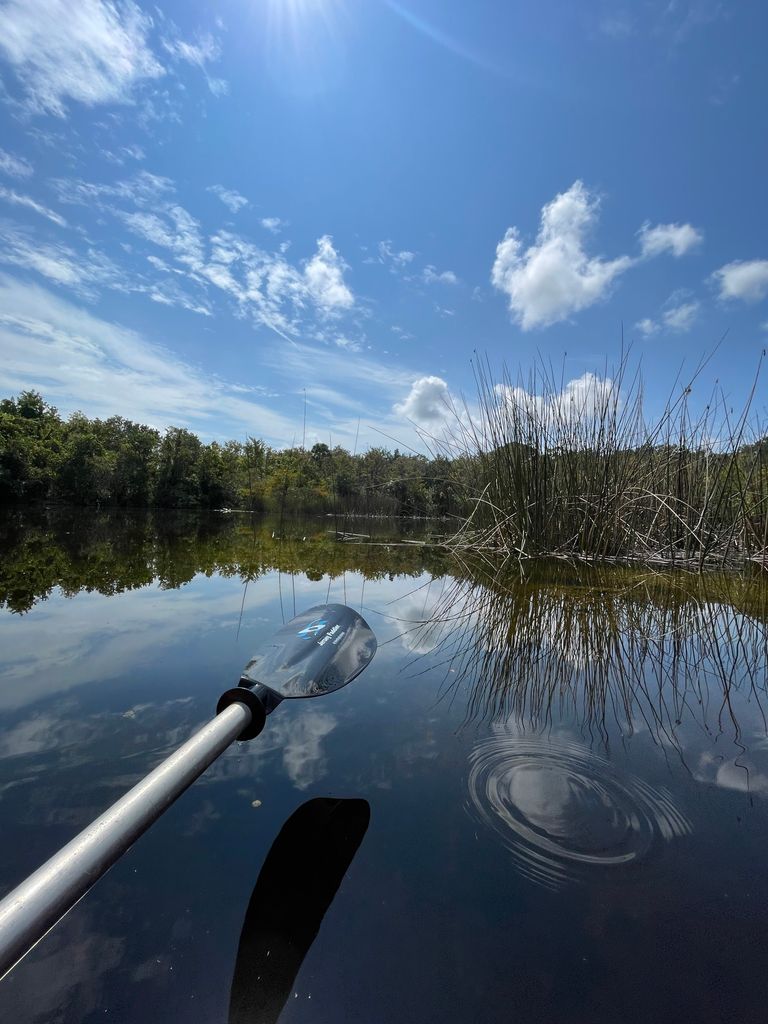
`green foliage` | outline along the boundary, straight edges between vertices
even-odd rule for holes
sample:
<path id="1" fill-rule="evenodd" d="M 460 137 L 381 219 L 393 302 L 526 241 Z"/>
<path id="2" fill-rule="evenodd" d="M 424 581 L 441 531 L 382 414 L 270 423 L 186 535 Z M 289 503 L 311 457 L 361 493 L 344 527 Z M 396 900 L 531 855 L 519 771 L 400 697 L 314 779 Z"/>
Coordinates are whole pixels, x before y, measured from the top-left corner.
<path id="1" fill-rule="evenodd" d="M 326 512 L 413 516 L 459 516 L 466 506 L 466 490 L 449 459 L 432 460 L 377 448 L 356 456 L 341 448 L 318 443 L 309 451 L 299 447 L 276 451 L 257 438 L 206 444 L 186 428 L 171 427 L 165 434 L 117 416 L 102 421 L 76 413 L 65 420 L 33 390 L 0 402 L 0 504 L 54 501 L 82 506 L 141 508 L 155 506 L 184 509 L 236 508 L 257 511 Z"/>
<path id="2" fill-rule="evenodd" d="M 439 576 L 445 569 L 446 553 L 428 544 L 382 542 L 392 538 L 391 524 L 377 524 L 383 535 L 377 544 L 340 543 L 330 520 L 216 514 L 176 511 L 96 511 L 62 507 L 37 510 L 7 510 L 0 518 L 0 608 L 23 614 L 58 587 L 68 597 L 84 591 L 110 595 L 156 583 L 163 589 L 179 588 L 199 573 L 254 580 L 277 570 L 290 575 L 304 574 L 309 580 L 335 579 L 347 572 L 357 572 L 372 580 L 403 574 L 416 578 L 426 571 Z M 426 524 L 407 524 L 420 536 L 425 534 Z"/>

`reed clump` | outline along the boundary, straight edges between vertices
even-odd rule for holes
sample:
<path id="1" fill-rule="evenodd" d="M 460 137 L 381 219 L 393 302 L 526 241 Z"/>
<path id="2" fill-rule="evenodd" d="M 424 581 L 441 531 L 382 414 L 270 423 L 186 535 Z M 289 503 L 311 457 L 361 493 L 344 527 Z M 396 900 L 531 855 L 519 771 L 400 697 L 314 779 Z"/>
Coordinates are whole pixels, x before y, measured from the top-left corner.
<path id="1" fill-rule="evenodd" d="M 459 412 L 447 448 L 473 466 L 474 509 L 453 539 L 453 546 L 523 559 L 542 556 L 610 560 L 632 560 L 699 569 L 714 565 L 733 566 L 751 562 L 768 569 L 768 426 L 753 409 L 760 369 L 742 410 L 735 412 L 723 393 L 715 390 L 704 407 L 696 407 L 691 395 L 701 369 L 688 384 L 680 385 L 655 420 L 645 417 L 642 377 L 623 356 L 616 370 L 601 376 L 589 373 L 565 385 L 547 366 L 540 366 L 525 380 L 512 378 L 506 369 L 496 377 L 487 363 L 476 366 L 478 405 Z"/>

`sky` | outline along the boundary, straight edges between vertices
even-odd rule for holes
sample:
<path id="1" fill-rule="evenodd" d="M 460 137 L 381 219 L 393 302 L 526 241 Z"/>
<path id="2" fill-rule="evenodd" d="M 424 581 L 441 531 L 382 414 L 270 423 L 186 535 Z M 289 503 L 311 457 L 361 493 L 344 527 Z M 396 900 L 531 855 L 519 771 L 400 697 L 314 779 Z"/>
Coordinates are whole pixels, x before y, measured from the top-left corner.
<path id="1" fill-rule="evenodd" d="M 262 438 L 276 447 L 321 442 L 363 450 L 374 445 L 422 449 L 424 435 L 438 435 L 463 398 L 472 408 L 478 360 L 525 380 L 536 365 L 550 366 L 565 394 L 612 376 L 624 346 L 642 367 L 648 415 L 657 414 L 673 390 L 708 356 L 695 398 L 705 401 L 716 381 L 729 403 L 743 403 L 768 340 L 768 138 L 766 126 L 768 7 L 759 0 L 593 0 L 580 4 L 555 0 L 231 0 L 140 3 L 129 0 L 0 0 L 0 395 L 35 387 L 64 414 L 119 415 L 158 427 L 186 426 L 208 440 Z M 764 380 L 755 395 L 758 413 L 768 405 Z"/>

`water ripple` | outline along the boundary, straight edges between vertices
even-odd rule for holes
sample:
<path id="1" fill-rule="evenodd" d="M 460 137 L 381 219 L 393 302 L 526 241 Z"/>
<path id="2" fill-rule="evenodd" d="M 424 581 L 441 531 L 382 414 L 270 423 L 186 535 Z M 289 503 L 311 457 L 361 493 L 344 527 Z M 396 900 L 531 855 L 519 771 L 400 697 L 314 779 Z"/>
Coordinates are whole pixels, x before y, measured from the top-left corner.
<path id="1" fill-rule="evenodd" d="M 582 745 L 572 742 L 514 735 L 505 732 L 481 741 L 470 755 L 469 809 L 483 824 L 493 829 L 512 853 L 518 870 L 532 881 L 555 889 L 570 881 L 584 881 L 584 874 L 595 866 L 608 867 L 625 865 L 642 859 L 657 839 L 667 841 L 691 832 L 691 824 L 675 806 L 669 793 L 664 788 L 653 788 L 637 777 L 617 774 L 609 762 Z"/>

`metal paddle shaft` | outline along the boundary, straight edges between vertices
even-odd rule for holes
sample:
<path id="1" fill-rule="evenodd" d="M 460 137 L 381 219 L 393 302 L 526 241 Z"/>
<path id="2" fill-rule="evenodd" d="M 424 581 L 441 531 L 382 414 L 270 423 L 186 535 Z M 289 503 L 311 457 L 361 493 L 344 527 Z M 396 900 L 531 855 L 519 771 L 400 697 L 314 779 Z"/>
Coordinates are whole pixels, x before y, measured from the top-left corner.
<path id="1" fill-rule="evenodd" d="M 240 734 L 251 721 L 251 710 L 244 704 L 233 703 L 195 735 L 6 897 L 0 904 L 0 977 L 10 970 L 91 887 L 133 843 L 197 778 Z"/>
<path id="2" fill-rule="evenodd" d="M 376 640 L 371 630 L 357 613 L 343 605 L 315 606 L 280 629 L 266 653 L 251 660 L 239 685 L 221 696 L 217 716 L 0 902 L 0 979 L 7 973 L 236 738 L 250 738 L 261 732 L 267 715 L 285 699 L 318 696 L 347 684 L 367 666 L 376 651 Z"/>

